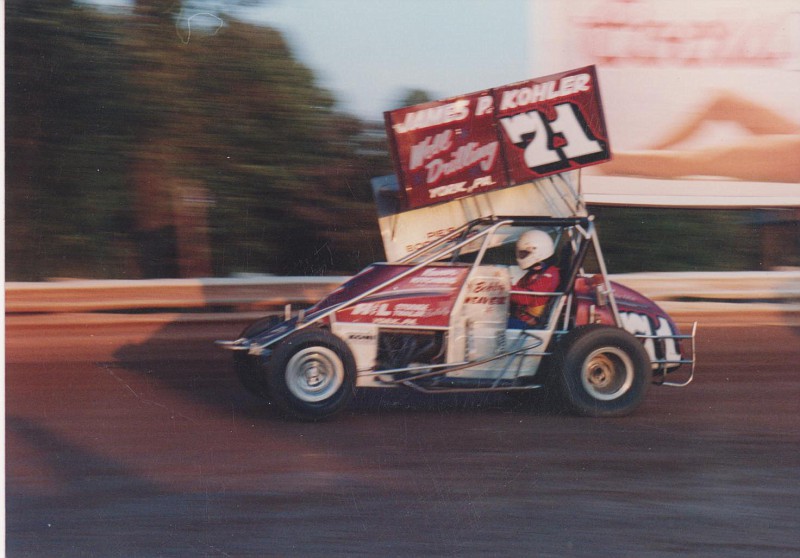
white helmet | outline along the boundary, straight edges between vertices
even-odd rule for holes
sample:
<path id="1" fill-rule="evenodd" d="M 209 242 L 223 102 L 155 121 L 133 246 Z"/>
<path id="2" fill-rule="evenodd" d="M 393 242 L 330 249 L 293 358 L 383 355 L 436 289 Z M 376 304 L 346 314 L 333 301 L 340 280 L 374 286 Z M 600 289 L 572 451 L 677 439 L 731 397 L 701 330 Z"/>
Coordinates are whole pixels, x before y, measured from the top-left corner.
<path id="1" fill-rule="evenodd" d="M 547 233 L 538 229 L 531 229 L 522 234 L 517 242 L 516 249 L 516 259 L 518 264 L 521 269 L 526 270 L 533 266 L 533 265 L 550 257 L 554 254 L 554 243 L 552 237 Z"/>

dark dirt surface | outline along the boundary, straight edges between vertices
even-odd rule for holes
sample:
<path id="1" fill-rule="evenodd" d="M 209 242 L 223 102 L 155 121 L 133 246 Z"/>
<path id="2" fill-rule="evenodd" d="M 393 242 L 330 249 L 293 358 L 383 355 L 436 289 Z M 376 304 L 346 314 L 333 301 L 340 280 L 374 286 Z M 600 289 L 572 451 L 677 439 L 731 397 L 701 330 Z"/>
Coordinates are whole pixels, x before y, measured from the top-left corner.
<path id="1" fill-rule="evenodd" d="M 213 339 L 234 337 L 241 324 L 196 320 L 154 323 L 150 317 L 120 320 L 11 316 L 7 321 L 6 407 L 7 556 L 11 557 L 358 556 L 679 556 L 800 556 L 800 329 L 790 324 L 751 325 L 716 323 L 700 326 L 697 379 L 687 389 L 653 387 L 636 415 L 620 419 L 582 419 L 563 414 L 538 396 L 528 408 L 505 396 L 425 396 L 396 391 L 362 391 L 348 410 L 332 421 L 315 424 L 288 421 L 239 387 L 231 372 L 230 355 L 213 347 Z"/>

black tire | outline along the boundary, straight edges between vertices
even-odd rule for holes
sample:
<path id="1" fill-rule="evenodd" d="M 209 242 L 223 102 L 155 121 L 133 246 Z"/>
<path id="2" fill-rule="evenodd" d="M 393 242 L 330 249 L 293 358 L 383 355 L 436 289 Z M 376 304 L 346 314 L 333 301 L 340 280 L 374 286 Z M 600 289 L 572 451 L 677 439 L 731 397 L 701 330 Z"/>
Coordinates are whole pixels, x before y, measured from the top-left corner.
<path id="1" fill-rule="evenodd" d="M 563 399 L 560 394 L 557 376 L 560 372 L 560 368 L 554 357 L 544 357 L 539 365 L 535 375 L 529 378 L 526 382 L 540 386 L 540 388 L 521 391 L 509 391 L 510 397 L 520 409 L 529 409 L 547 413 L 563 411 Z"/>
<path id="2" fill-rule="evenodd" d="M 267 383 L 266 372 L 263 366 L 259 363 L 258 358 L 240 351 L 234 354 L 234 370 L 242 386 L 251 394 L 263 398 L 269 398 L 269 391 Z"/>
<path id="3" fill-rule="evenodd" d="M 601 325 L 591 325 L 576 329 L 564 338 L 553 356 L 555 360 L 554 379 L 561 397 L 571 411 L 584 416 L 599 417 L 619 417 L 632 413 L 643 401 L 651 381 L 651 371 L 650 360 L 641 342 L 628 332 L 619 328 Z"/>
<path id="4" fill-rule="evenodd" d="M 332 416 L 349 403 L 355 391 L 355 361 L 347 345 L 341 339 L 324 329 L 308 329 L 296 332 L 281 342 L 272 354 L 267 372 L 267 384 L 273 400 L 282 411 L 301 420 L 319 420 Z"/>

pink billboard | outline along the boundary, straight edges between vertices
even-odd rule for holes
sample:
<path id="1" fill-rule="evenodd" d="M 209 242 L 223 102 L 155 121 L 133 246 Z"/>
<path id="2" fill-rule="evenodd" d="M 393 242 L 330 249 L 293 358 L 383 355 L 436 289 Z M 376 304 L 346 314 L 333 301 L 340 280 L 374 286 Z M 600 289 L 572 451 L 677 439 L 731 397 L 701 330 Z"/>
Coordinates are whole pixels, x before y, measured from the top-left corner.
<path id="1" fill-rule="evenodd" d="M 599 87 L 594 66 L 589 66 L 457 97 L 396 110 L 385 114 L 387 131 L 399 181 L 404 209 L 412 209 L 528 182 L 553 174 L 573 170 L 606 161 L 610 158 L 610 148 L 601 104 Z"/>
<path id="2" fill-rule="evenodd" d="M 581 173 L 581 187 L 587 203 L 714 207 L 735 206 L 800 206 L 800 70 L 800 0 L 771 0 L 765 3 L 748 0 L 540 0 L 530 6 L 531 55 L 535 74 L 587 64 L 595 65 L 603 86 L 603 106 L 614 147 L 613 161 Z"/>

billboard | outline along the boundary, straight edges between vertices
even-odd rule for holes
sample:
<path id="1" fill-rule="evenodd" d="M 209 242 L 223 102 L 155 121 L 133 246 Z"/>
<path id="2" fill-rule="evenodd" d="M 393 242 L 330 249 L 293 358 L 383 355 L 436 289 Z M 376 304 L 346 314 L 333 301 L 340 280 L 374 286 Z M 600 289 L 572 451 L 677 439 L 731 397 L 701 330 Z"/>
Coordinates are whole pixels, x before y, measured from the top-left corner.
<path id="1" fill-rule="evenodd" d="M 614 147 L 612 162 L 582 171 L 581 187 L 587 203 L 721 207 L 740 206 L 800 206 L 800 37 L 800 0 L 771 0 L 763 3 L 746 0 L 543 0 L 530 4 L 531 50 L 535 73 L 594 63 L 603 86 L 603 106 Z"/>
<path id="2" fill-rule="evenodd" d="M 403 210 L 409 210 L 530 182 L 558 173 L 570 171 L 609 160 L 610 151 L 595 68 L 591 65 L 514 84 L 405 108 L 385 113 L 386 128 L 399 181 Z"/>

